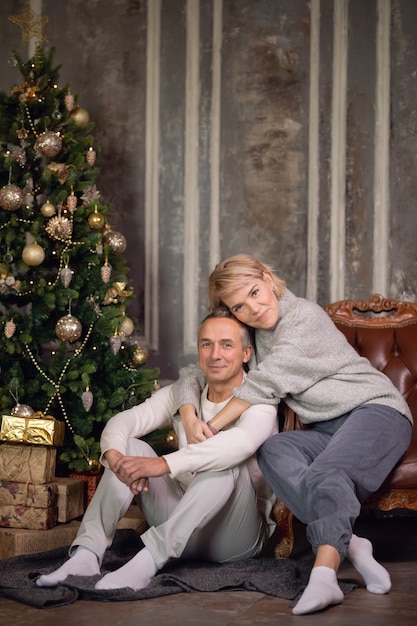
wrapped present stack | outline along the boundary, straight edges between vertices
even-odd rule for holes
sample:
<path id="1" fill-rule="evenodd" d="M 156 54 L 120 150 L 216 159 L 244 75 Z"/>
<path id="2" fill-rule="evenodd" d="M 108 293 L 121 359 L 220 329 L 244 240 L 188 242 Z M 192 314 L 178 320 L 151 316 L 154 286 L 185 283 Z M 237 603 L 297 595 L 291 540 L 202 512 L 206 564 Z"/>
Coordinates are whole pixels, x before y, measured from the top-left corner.
<path id="1" fill-rule="evenodd" d="M 64 437 L 64 424 L 51 416 L 35 411 L 29 406 L 17 403 L 10 415 L 2 415 L 0 434 L 1 447 L 0 462 L 0 527 L 46 530 L 56 526 L 58 519 L 58 489 L 55 478 L 57 447 L 62 445 Z"/>
<path id="2" fill-rule="evenodd" d="M 70 545 L 75 538 L 87 504 L 91 497 L 88 491 L 85 477 L 55 477 L 57 449 L 63 443 L 64 433 L 64 424 L 51 416 L 36 412 L 26 405 L 18 404 L 10 411 L 11 415 L 2 415 L 0 433 L 0 559 L 26 554 L 32 554 Z M 130 509 L 127 514 L 119 523 L 118 528 L 132 528 L 140 534 L 146 529 L 146 522 L 140 510 L 135 506 Z M 96 485 L 99 477 L 95 475 L 94 480 Z"/>

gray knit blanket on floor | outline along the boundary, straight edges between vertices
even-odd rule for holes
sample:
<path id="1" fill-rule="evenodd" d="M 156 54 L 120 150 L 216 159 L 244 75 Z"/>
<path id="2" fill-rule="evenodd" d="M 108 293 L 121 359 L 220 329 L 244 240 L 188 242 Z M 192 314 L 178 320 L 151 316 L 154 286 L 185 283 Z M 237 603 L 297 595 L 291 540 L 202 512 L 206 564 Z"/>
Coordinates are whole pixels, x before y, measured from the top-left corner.
<path id="1" fill-rule="evenodd" d="M 45 608 L 69 604 L 78 599 L 89 600 L 122 601 L 147 599 L 184 592 L 253 591 L 290 600 L 294 603 L 301 594 L 307 583 L 311 569 L 311 564 L 292 560 L 277 560 L 271 557 L 265 558 L 254 558 L 239 562 L 227 564 L 217 564 L 198 561 L 173 561 L 159 571 L 146 588 L 138 591 L 127 588 L 115 590 L 94 590 L 95 583 L 105 574 L 120 567 L 135 555 L 144 546 L 132 529 L 117 530 L 112 547 L 106 553 L 103 562 L 101 575 L 86 577 L 71 576 L 55 587 L 45 588 L 37 587 L 35 581 L 38 576 L 56 570 L 68 557 L 68 548 L 61 548 L 38 554 L 14 557 L 0 561 L 0 596 L 39 608 Z M 339 582 L 345 595 L 355 588 L 355 583 Z"/>

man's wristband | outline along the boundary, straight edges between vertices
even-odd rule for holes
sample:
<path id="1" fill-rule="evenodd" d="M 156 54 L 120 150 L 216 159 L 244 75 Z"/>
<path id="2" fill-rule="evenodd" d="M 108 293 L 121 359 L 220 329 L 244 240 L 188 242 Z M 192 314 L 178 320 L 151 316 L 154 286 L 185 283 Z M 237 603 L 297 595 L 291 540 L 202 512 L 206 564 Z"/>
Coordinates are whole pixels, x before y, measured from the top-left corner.
<path id="1" fill-rule="evenodd" d="M 208 420 L 207 425 L 212 433 L 213 435 L 217 435 L 219 431 L 218 431 Z"/>

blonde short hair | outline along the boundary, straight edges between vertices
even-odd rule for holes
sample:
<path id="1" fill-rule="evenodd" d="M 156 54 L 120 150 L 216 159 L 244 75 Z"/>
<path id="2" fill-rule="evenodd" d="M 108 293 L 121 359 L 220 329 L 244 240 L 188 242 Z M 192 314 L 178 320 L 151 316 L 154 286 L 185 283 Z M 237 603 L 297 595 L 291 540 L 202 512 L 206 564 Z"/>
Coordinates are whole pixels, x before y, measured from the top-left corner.
<path id="1" fill-rule="evenodd" d="M 285 281 L 278 277 L 274 272 L 271 267 L 261 262 L 250 255 L 242 254 L 238 254 L 222 261 L 218 264 L 210 275 L 209 280 L 208 294 L 209 302 L 209 310 L 212 311 L 220 306 L 225 305 L 223 299 L 245 285 L 249 280 L 258 279 L 264 279 L 264 273 L 269 274 L 273 282 L 273 290 L 278 300 L 282 298 L 285 288 Z"/>

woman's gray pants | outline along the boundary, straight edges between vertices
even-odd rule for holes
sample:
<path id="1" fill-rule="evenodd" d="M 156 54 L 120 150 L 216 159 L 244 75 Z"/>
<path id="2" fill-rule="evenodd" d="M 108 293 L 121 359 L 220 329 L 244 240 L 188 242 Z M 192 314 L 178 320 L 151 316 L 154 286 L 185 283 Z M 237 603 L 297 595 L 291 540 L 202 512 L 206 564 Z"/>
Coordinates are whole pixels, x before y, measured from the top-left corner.
<path id="1" fill-rule="evenodd" d="M 359 514 L 362 502 L 380 487 L 386 477 L 407 449 L 411 438 L 411 424 L 407 418 L 392 408 L 377 404 L 365 404 L 336 419 L 318 423 L 304 430 L 283 432 L 268 439 L 261 447 L 258 453 L 258 461 L 265 478 L 278 498 L 283 501 L 298 519 L 307 525 L 307 537 L 315 553 L 320 545 L 328 544 L 334 546 L 344 559 L 352 533 L 353 524 Z"/>

